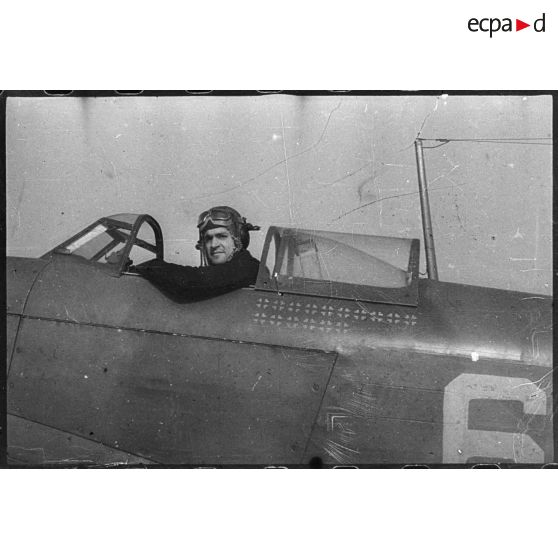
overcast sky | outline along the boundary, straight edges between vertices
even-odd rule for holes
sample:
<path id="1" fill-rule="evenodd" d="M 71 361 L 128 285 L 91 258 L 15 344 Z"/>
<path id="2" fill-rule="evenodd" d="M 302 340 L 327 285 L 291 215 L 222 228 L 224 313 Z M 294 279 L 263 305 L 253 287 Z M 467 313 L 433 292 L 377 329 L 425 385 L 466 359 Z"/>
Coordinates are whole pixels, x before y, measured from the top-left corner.
<path id="1" fill-rule="evenodd" d="M 167 260 L 197 266 L 200 257 L 195 249 L 197 214 L 213 205 L 232 205 L 263 231 L 252 235 L 251 252 L 259 258 L 267 226 L 280 225 L 421 239 L 423 244 L 413 142 L 420 130 L 421 137 L 487 141 L 426 142 L 425 156 L 440 280 L 551 294 L 552 120 L 550 96 L 415 96 L 325 97 L 274 95 L 262 97 L 68 98 L 8 98 L 7 109 L 7 254 L 36 258 L 101 216 L 125 212 L 150 213 L 163 227 Z M 504 139 L 517 139 L 517 143 L 504 143 Z"/>

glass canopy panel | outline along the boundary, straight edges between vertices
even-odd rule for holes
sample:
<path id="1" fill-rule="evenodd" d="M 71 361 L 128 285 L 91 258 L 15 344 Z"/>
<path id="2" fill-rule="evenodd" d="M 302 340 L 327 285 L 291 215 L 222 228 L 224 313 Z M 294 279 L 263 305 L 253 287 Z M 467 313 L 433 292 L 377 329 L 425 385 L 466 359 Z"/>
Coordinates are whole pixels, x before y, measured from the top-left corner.
<path id="1" fill-rule="evenodd" d="M 399 304 L 416 304 L 418 269 L 418 240 L 322 231 L 271 227 L 267 237 L 262 266 L 272 270 L 272 278 L 264 280 L 264 275 L 258 278 L 257 288 L 304 294 Z"/>
<path id="2" fill-rule="evenodd" d="M 129 238 L 129 231 L 118 227 L 106 221 L 103 223 L 98 223 L 68 241 L 60 246 L 54 249 L 54 252 L 63 254 L 79 256 L 88 260 L 102 263 L 117 264 Z"/>

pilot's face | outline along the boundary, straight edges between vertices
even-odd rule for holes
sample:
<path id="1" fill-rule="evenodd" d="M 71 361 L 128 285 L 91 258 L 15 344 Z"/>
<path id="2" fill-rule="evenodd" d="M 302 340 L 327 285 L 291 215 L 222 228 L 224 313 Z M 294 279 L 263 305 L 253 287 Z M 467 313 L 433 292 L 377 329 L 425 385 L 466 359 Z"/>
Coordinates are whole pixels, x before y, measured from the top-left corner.
<path id="1" fill-rule="evenodd" d="M 215 265 L 227 262 L 231 257 L 234 251 L 235 247 L 234 239 L 227 228 L 223 227 L 219 227 L 206 231 L 204 234 L 204 243 L 206 251 L 210 264 Z"/>

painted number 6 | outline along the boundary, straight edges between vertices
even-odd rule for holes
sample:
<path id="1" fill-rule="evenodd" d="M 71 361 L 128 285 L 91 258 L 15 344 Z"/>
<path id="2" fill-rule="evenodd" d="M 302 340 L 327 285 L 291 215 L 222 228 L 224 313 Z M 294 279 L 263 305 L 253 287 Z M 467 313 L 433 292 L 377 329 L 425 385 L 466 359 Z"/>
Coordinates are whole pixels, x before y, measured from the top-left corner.
<path id="1" fill-rule="evenodd" d="M 469 405 L 472 400 L 482 399 L 520 401 L 523 405 L 524 414 L 545 415 L 547 405 L 546 394 L 528 379 L 476 374 L 461 374 L 446 386 L 444 393 L 443 418 L 443 463 L 466 463 L 469 458 L 480 457 L 510 460 L 519 463 L 545 463 L 544 450 L 528 434 L 494 431 L 469 429 Z"/>

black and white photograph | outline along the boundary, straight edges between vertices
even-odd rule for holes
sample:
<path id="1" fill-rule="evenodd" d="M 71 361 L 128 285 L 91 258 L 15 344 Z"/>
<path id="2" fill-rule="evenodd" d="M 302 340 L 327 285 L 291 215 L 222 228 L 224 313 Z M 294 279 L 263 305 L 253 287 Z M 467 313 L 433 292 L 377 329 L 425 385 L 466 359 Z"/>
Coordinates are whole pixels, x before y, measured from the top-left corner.
<path id="1" fill-rule="evenodd" d="M 5 91 L 7 349 L 7 460 L 11 467 L 285 467 L 289 468 L 539 466 L 554 462 L 552 328 L 552 95 L 542 92 L 166 91 Z"/>
<path id="2" fill-rule="evenodd" d="M 0 179 L 4 183 L 3 258 L 6 365 L 0 376 L 0 518 L 2 549 L 7 556 L 255 557 L 260 558 L 372 556 L 427 558 L 552 555 L 555 520 L 558 408 L 554 360 L 557 280 L 554 241 L 558 90 L 551 52 L 557 52 L 556 16 L 548 2 L 370 2 L 365 0 L 264 3 L 253 0 L 192 2 L 28 1 L 3 5 L 0 39 Z"/>

